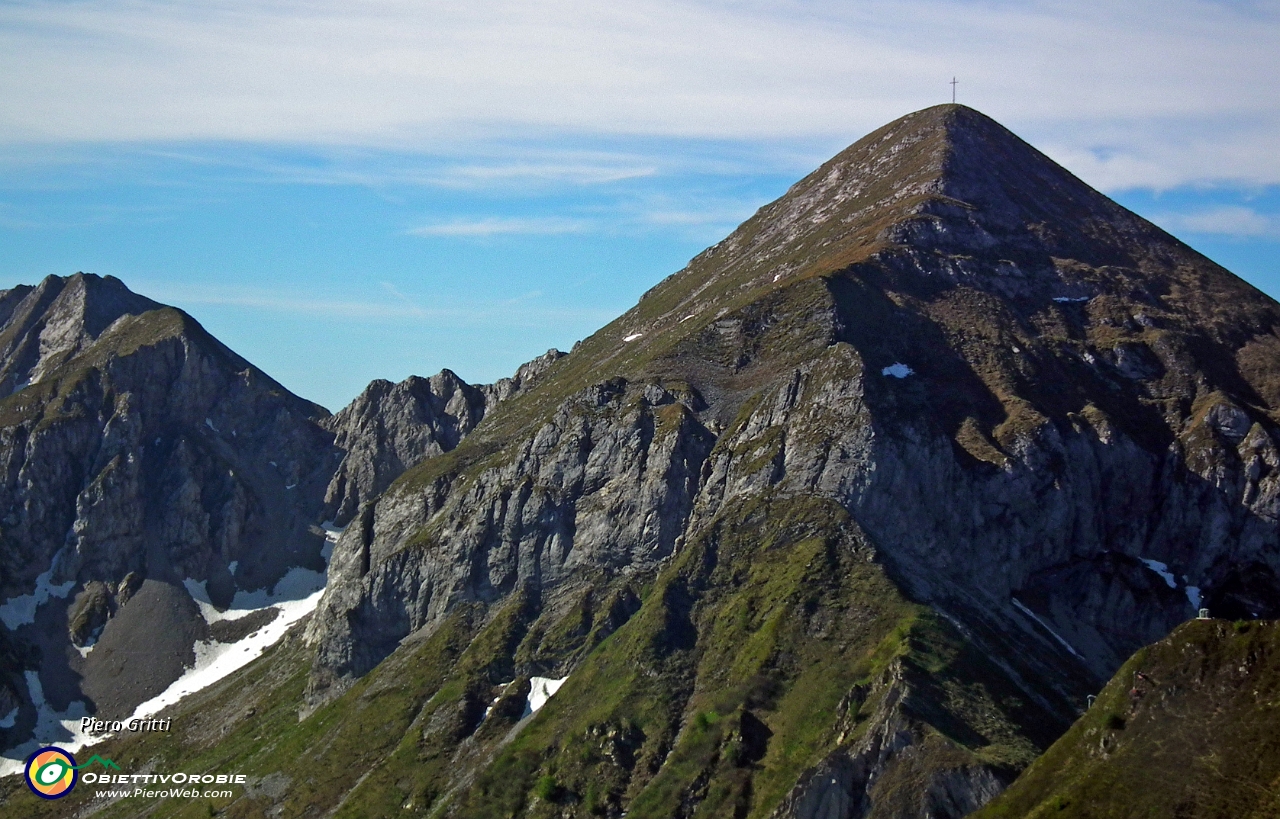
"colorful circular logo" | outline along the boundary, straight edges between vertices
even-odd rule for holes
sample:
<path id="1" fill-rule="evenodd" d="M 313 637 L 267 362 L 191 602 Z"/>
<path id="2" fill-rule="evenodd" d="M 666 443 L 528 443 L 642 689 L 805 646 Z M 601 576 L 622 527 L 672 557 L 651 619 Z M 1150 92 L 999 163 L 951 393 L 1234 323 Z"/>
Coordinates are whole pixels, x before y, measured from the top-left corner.
<path id="1" fill-rule="evenodd" d="M 28 758 L 24 772 L 26 783 L 36 795 L 46 799 L 58 799 L 70 793 L 76 783 L 78 777 L 75 760 L 68 752 L 56 747 L 48 746 L 38 750 Z"/>

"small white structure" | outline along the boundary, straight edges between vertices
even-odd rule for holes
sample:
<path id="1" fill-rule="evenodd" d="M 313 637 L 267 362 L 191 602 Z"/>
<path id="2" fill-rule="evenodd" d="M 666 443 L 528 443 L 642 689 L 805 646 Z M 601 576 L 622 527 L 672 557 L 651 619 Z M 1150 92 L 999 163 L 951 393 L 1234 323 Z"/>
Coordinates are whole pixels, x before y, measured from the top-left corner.
<path id="1" fill-rule="evenodd" d="M 1205 608 L 1200 608 L 1198 613 L 1197 620 L 1206 620 L 1211 619 L 1209 609 Z"/>

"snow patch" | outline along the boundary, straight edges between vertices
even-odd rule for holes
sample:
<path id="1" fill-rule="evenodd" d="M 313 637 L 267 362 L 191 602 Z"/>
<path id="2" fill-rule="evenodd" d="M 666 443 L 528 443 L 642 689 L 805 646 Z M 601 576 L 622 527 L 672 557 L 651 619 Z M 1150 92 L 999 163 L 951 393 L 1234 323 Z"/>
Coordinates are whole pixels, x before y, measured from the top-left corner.
<path id="1" fill-rule="evenodd" d="M 220 620 L 237 620 L 266 608 L 275 608 L 279 612 L 273 620 L 241 640 L 232 643 L 200 642 L 194 646 L 195 664 L 158 696 L 138 706 L 131 718 L 145 718 L 177 702 L 186 696 L 208 687 L 253 661 L 278 641 L 291 626 L 316 608 L 324 592 L 328 573 L 294 567 L 271 590 L 237 591 L 226 611 L 220 611 L 209 602 L 205 581 L 184 580 L 184 585 L 195 601 L 206 621 L 211 624 Z M 322 553 L 327 564 L 334 542 L 341 533 L 330 521 L 324 524 L 327 543 Z"/>
<path id="2" fill-rule="evenodd" d="M 1054 297 L 1053 301 L 1060 303 L 1081 303 L 1088 302 L 1091 298 L 1090 296 L 1072 297 Z"/>
<path id="3" fill-rule="evenodd" d="M 207 417 L 204 421 L 205 425 L 216 433 L 218 432 L 217 428 L 213 425 L 212 421 Z"/>
<path id="4" fill-rule="evenodd" d="M 231 561 L 228 565 L 228 570 L 230 574 L 234 576 L 238 567 L 238 561 Z"/>
<path id="5" fill-rule="evenodd" d="M 323 586 L 307 597 L 279 603 L 275 606 L 280 613 L 274 620 L 241 640 L 233 643 L 201 642 L 194 646 L 195 664 L 158 696 L 139 705 L 130 718 L 146 718 L 177 702 L 186 696 L 208 687 L 251 662 L 276 643 L 293 624 L 316 608 L 323 593 Z"/>
<path id="6" fill-rule="evenodd" d="M 15 724 L 19 712 L 19 708 L 15 706 L 11 711 L 2 718 L 0 718 L 0 728 L 7 729 L 12 728 Z"/>
<path id="7" fill-rule="evenodd" d="M 527 717 L 539 710 L 560 688 L 568 678 L 555 679 L 535 676 L 530 679 L 530 691 L 527 697 L 527 703 L 523 717 Z"/>
<path id="8" fill-rule="evenodd" d="M 899 362 L 882 369 L 882 375 L 902 379 L 914 374 L 913 370 L 905 364 Z"/>
<path id="9" fill-rule="evenodd" d="M 159 695 L 139 705 L 130 718 L 145 718 L 220 680 L 256 659 L 279 640 L 291 626 L 316 608 L 324 591 L 327 574 L 296 567 L 288 572 L 271 590 L 238 591 L 227 611 L 219 611 L 209 600 L 205 582 L 186 579 L 183 584 L 192 596 L 207 622 L 239 619 L 263 608 L 274 607 L 280 612 L 273 620 L 241 640 L 232 643 L 200 642 L 194 646 L 195 664 Z M 93 735 L 80 733 L 80 719 L 89 715 L 83 702 L 72 702 L 64 713 L 55 711 L 46 703 L 37 673 L 29 670 L 26 674 L 28 689 L 38 714 L 37 725 L 32 740 L 3 752 L 0 758 L 0 777 L 21 773 L 28 756 L 38 748 L 53 743 L 73 753 L 87 746 L 108 738 L 111 734 Z M 326 545 L 322 553 L 327 563 L 333 543 L 342 532 L 329 521 L 324 524 Z M 44 586 L 56 593 L 61 588 L 48 586 L 46 576 Z M 59 596 L 65 596 L 72 586 L 69 582 Z M 16 710 L 4 720 L 16 719 Z"/>
<path id="10" fill-rule="evenodd" d="M 1161 576 L 1170 588 L 1177 589 L 1177 584 L 1176 579 L 1173 574 L 1169 572 L 1167 564 L 1156 560 L 1140 558 L 1143 563 L 1150 569 Z"/>
<path id="11" fill-rule="evenodd" d="M 502 697 L 502 693 L 504 693 L 506 688 L 512 683 L 510 682 L 498 683 L 501 690 L 498 696 L 493 698 L 490 706 L 486 710 L 484 714 L 484 719 L 487 719 L 490 714 L 497 703 L 501 701 Z"/>
<path id="12" fill-rule="evenodd" d="M 87 657 L 93 649 L 101 633 L 103 627 L 101 626 L 90 635 L 83 646 L 74 646 L 83 659 Z"/>
<path id="13" fill-rule="evenodd" d="M 682 323 L 695 317 L 696 314 L 690 314 L 680 319 L 679 323 Z"/>
<path id="14" fill-rule="evenodd" d="M 32 702 L 37 712 L 37 722 L 32 740 L 5 750 L 0 758 L 0 777 L 18 774 L 23 770 L 27 757 L 40 747 L 56 743 L 59 747 L 72 753 L 87 745 L 105 738 L 80 732 L 80 720 L 89 715 L 85 704 L 80 701 L 72 701 L 65 712 L 55 711 L 45 700 L 38 673 L 27 670 L 24 674 Z"/>
<path id="15" fill-rule="evenodd" d="M 333 520 L 329 520 L 322 523 L 321 526 L 325 533 L 325 538 L 326 542 L 321 551 L 321 555 L 327 564 L 331 557 L 335 546 L 345 527 L 341 528 L 334 526 Z"/>
<path id="16" fill-rule="evenodd" d="M 1025 614 L 1033 619 L 1039 624 L 1064 647 L 1073 655 L 1082 660 L 1084 659 L 1065 639 L 1058 634 L 1043 620 L 1028 608 L 1015 598 L 1011 598 L 1013 605 Z"/>
<path id="17" fill-rule="evenodd" d="M 289 484 L 285 486 L 285 490 L 290 490 L 294 489 L 297 485 L 296 483 L 294 484 Z"/>
<path id="18" fill-rule="evenodd" d="M 623 338 L 623 342 L 629 342 L 639 338 L 643 336 L 643 333 L 633 333 Z"/>
<path id="19" fill-rule="evenodd" d="M 1187 597 L 1193 609 L 1199 610 L 1201 608 L 1202 596 L 1199 587 L 1190 585 L 1185 588 L 1185 590 Z"/>
<path id="20" fill-rule="evenodd" d="M 324 589 L 327 573 L 296 567 L 285 574 L 270 591 L 264 588 L 252 591 L 239 590 L 235 593 L 230 606 L 221 612 L 211 603 L 207 590 L 207 581 L 184 580 L 183 584 L 199 608 L 204 619 L 210 624 L 223 620 L 238 620 L 259 610 L 274 606 L 280 607 L 307 598 Z"/>
<path id="21" fill-rule="evenodd" d="M 47 602 L 51 597 L 66 598 L 75 584 L 74 580 L 55 585 L 51 583 L 52 568 L 37 577 L 34 594 L 20 595 L 10 599 L 0 606 L 0 618 L 11 631 L 22 625 L 33 623 L 37 608 Z"/>

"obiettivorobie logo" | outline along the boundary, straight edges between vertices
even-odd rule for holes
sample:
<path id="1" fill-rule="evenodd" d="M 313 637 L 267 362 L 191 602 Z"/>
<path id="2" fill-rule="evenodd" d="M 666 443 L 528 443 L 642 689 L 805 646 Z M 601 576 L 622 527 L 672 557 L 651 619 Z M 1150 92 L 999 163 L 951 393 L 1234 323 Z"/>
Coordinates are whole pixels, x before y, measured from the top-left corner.
<path id="1" fill-rule="evenodd" d="M 71 753 L 55 746 L 48 746 L 38 750 L 28 758 L 24 773 L 25 781 L 35 794 L 45 799 L 58 799 L 69 794 L 78 783 L 115 786 L 168 784 L 175 785 L 245 785 L 248 779 L 244 774 L 160 773 L 114 773 L 122 770 L 114 761 L 95 755 L 82 765 L 77 765 Z M 234 792 L 230 790 L 167 789 L 162 790 L 140 787 L 131 789 L 96 791 L 94 797 L 107 799 L 131 797 L 158 798 L 230 798 Z M 106 772 L 87 771 L 81 776 L 79 772 L 96 764 L 100 765 Z"/>
<path id="2" fill-rule="evenodd" d="M 48 746 L 39 749 L 31 755 L 27 761 L 24 773 L 26 783 L 36 795 L 49 800 L 60 798 L 70 793 L 78 782 L 78 771 L 97 763 L 108 770 L 121 770 L 112 760 L 95 755 L 82 765 L 77 766 L 74 757 L 68 752 L 55 746 Z"/>

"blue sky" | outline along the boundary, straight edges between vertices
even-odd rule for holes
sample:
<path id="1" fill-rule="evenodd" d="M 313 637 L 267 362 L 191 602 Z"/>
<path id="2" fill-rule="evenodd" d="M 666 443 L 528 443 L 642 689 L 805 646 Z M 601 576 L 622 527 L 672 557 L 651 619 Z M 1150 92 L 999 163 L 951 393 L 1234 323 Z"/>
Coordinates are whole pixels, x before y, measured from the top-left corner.
<path id="1" fill-rule="evenodd" d="M 1085 179 L 1277 297 L 1280 285 L 1280 3 L 1270 2 L 976 2 L 675 2 L 636 0 L 624 6 L 550 0 L 460 5 L 436 2 L 166 2 L 162 0 L 0 0 L 0 288 L 82 270 L 119 276 L 133 289 L 188 310 L 223 340 L 297 393 L 337 410 L 375 376 L 396 380 L 449 367 L 470 381 L 492 381 L 551 346 L 566 348 L 634 303 L 640 294 L 842 147 L 898 115 L 949 99 L 951 75 L 959 76 L 959 99 L 994 116 Z"/>

